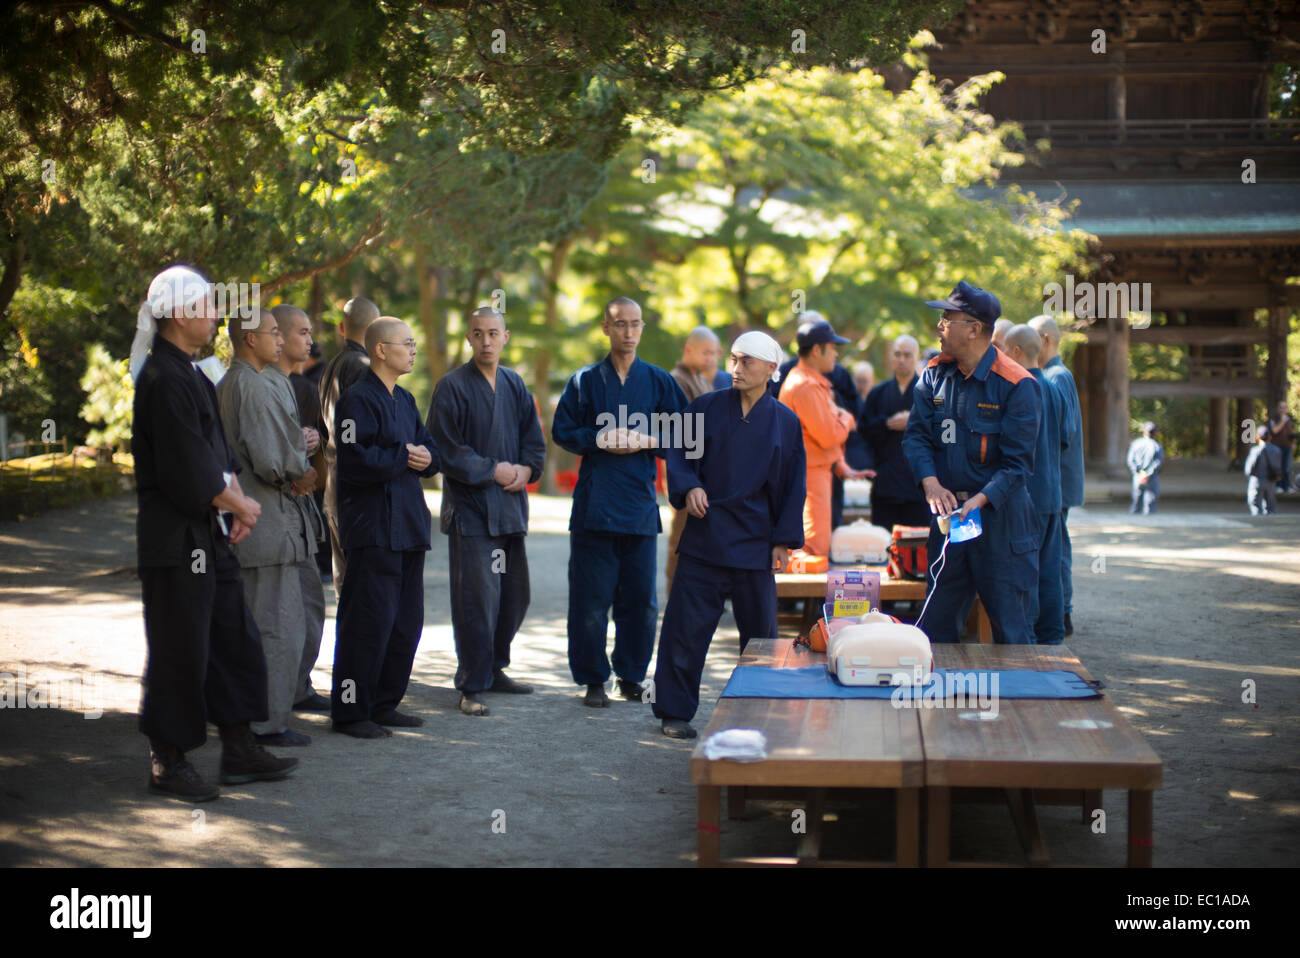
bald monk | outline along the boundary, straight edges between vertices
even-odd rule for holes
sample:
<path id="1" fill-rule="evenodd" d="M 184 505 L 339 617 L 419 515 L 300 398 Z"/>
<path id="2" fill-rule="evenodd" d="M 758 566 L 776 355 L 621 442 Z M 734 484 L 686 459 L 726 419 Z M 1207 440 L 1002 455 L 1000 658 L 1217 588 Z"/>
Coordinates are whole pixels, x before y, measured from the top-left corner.
<path id="1" fill-rule="evenodd" d="M 992 337 L 992 344 L 1001 352 L 1007 354 L 1007 347 L 1006 338 L 1008 333 L 1015 325 L 1012 321 L 1004 318 L 1000 318 L 995 322 Z"/>
<path id="2" fill-rule="evenodd" d="M 720 342 L 716 334 L 706 326 L 698 326 L 689 333 L 684 344 L 682 358 L 669 373 L 681 388 L 688 403 L 717 388 L 727 388 L 716 386 L 717 358 L 721 349 Z M 673 508 L 665 574 L 667 588 L 670 592 L 677 561 L 677 548 L 687 520 L 687 510 Z M 725 386 L 730 386 L 729 379 Z"/>
<path id="3" fill-rule="evenodd" d="M 296 691 L 306 632 L 300 565 L 314 565 L 315 540 L 318 528 L 309 499 L 316 475 L 309 462 L 288 383 L 274 366 L 283 349 L 280 330 L 271 311 L 258 309 L 248 321 L 233 313 L 227 326 L 234 352 L 231 367 L 216 388 L 226 439 L 236 455 L 247 492 L 261 505 L 261 518 L 245 540 L 235 546 L 249 607 L 261 633 L 267 669 L 267 719 L 251 725 L 259 744 L 300 747 L 311 743 L 310 737 L 288 728 Z"/>
<path id="4" fill-rule="evenodd" d="M 1039 388 L 1042 412 L 1037 438 L 1033 470 L 1026 482 L 1038 519 L 1038 584 L 1036 590 L 1031 590 L 1027 616 L 1038 644 L 1062 644 L 1064 637 L 1064 602 L 1061 571 L 1062 555 L 1061 530 L 1062 500 L 1061 462 L 1071 446 L 1066 423 L 1069 411 L 1067 403 L 1056 386 L 1049 381 L 1040 367 L 1041 336 L 1033 327 L 1026 324 L 1014 326 L 1006 335 L 1005 348 L 1009 357 L 1030 373 Z"/>
<path id="5" fill-rule="evenodd" d="M 512 642 L 530 603 L 529 565 L 525 548 L 528 520 L 527 484 L 541 478 L 546 446 L 533 397 L 519 375 L 499 362 L 510 337 L 502 313 L 483 305 L 469 316 L 467 337 L 473 353 L 472 360 L 447 374 L 436 386 L 426 425 L 438 444 L 445 479 L 440 524 L 448 537 L 452 620 L 458 663 L 454 686 L 461 692 L 460 710 L 468 715 L 488 715 L 482 692 L 525 694 L 533 689 L 506 675 Z"/>
<path id="6" fill-rule="evenodd" d="M 421 419 L 411 394 L 396 384 L 399 377 L 413 370 L 416 345 L 408 324 L 392 317 L 382 317 L 368 326 L 364 339 L 371 366 L 362 378 L 340 396 L 331 430 L 338 443 L 338 508 L 340 541 L 349 570 L 339 597 L 331 711 L 334 730 L 363 740 L 390 736 L 387 727 L 417 727 L 423 720 L 397 711 L 407 687 L 424 620 L 423 585 L 424 553 L 430 549 L 431 519 L 419 478 L 434 475 L 441 466 L 436 445 Z"/>
<path id="7" fill-rule="evenodd" d="M 317 558 L 299 564 L 304 610 L 304 643 L 293 707 L 294 711 L 329 712 L 329 699 L 317 693 L 312 683 L 311 673 L 316 663 L 322 638 L 325 613 L 325 599 L 319 571 L 319 554 L 326 549 L 327 535 L 324 517 L 320 508 L 325 466 L 321 436 L 319 394 L 316 385 L 297 372 L 308 361 L 313 341 L 311 320 L 305 311 L 291 304 L 280 304 L 271 310 L 280 329 L 282 346 L 280 359 L 263 372 L 279 392 L 283 402 L 286 395 L 291 401 L 310 462 L 317 475 L 310 501 L 303 504 L 308 511 L 314 534 L 308 537 L 309 549 Z"/>
<path id="8" fill-rule="evenodd" d="M 334 420 L 337 404 L 343 392 L 363 377 L 367 371 L 369 360 L 364 343 L 367 329 L 380 315 L 378 307 L 364 296 L 348 300 L 343 309 L 343 320 L 340 329 L 345 339 L 342 349 L 327 365 L 320 381 L 320 402 L 322 419 L 329 431 Z M 337 454 L 338 448 L 334 436 L 328 433 L 324 438 L 326 445 L 326 477 L 324 507 L 330 530 L 333 559 L 333 586 L 340 597 L 347 558 L 339 540 Z"/>

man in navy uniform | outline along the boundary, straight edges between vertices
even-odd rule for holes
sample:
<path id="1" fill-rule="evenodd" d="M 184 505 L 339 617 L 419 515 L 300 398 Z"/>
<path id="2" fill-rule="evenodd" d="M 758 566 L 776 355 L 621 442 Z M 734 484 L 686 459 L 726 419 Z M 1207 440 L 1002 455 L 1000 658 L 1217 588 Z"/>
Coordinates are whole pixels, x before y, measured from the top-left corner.
<path id="1" fill-rule="evenodd" d="M 777 373 L 781 352 L 778 342 L 762 332 L 748 332 L 738 337 L 731 351 L 732 389 L 704 394 L 688 406 L 685 415 L 703 417 L 702 457 L 691 458 L 677 447 L 669 451 L 667 466 L 670 501 L 689 515 L 679 545 L 679 561 L 663 622 L 653 689 L 653 712 L 662 722 L 662 732 L 672 738 L 695 738 L 696 730 L 689 724 L 698 708 L 699 686 L 707 652 L 727 599 L 731 599 L 743 649 L 750 638 L 776 636 L 777 602 L 774 576 L 787 562 L 789 550 L 802 547 L 806 468 L 802 426 L 795 412 L 770 396 L 766 383 Z"/>
<path id="2" fill-rule="evenodd" d="M 416 346 L 408 324 L 391 317 L 380 317 L 367 328 L 365 337 L 370 366 L 365 375 L 341 395 L 331 427 L 338 443 L 339 531 L 348 571 L 339 599 L 331 708 L 334 729 L 357 738 L 372 739 L 391 734 L 385 727 L 419 727 L 423 720 L 397 711 L 407 687 L 424 619 L 423 554 L 430 549 L 431 518 L 419 479 L 439 471 L 438 449 L 420 417 L 411 394 L 396 384 L 398 378 L 413 369 Z"/>
<path id="3" fill-rule="evenodd" d="M 1072 548 L 1068 527 L 1069 509 L 1081 507 L 1084 502 L 1084 464 L 1081 407 L 1076 384 L 1072 374 L 1062 361 L 1059 348 L 1061 333 L 1053 317 L 1042 315 L 1030 320 L 1028 324 L 1040 334 L 1042 342 L 1039 360 L 1046 380 L 1058 389 L 1067 406 L 1066 418 L 1062 424 L 1062 431 L 1069 445 L 1060 458 L 1062 503 L 1061 525 L 1062 557 L 1062 583 L 1064 610 L 1064 633 L 1067 638 L 1072 634 L 1073 589 L 1072 580 Z"/>
<path id="4" fill-rule="evenodd" d="M 992 328 L 1001 311 L 997 298 L 962 280 L 946 299 L 925 304 L 943 311 L 938 326 L 941 352 L 928 363 L 914 391 L 914 402 L 903 441 L 904 453 L 935 517 L 959 512 L 962 522 L 978 507 L 983 534 L 964 542 L 948 544 L 938 579 L 930 575 L 928 601 L 918 625 L 936 642 L 957 642 L 959 617 L 977 593 L 990 618 L 997 643 L 1033 644 L 1033 636 L 1026 616 L 1030 590 L 1037 588 L 1038 525 L 1026 483 L 1034 467 L 1035 444 L 1041 416 L 1041 400 L 1031 375 L 991 345 Z M 931 527 L 927 550 L 933 568 L 945 539 L 936 521 Z"/>
<path id="5" fill-rule="evenodd" d="M 249 723 L 267 719 L 267 675 L 260 634 L 245 603 L 239 563 L 230 546 L 246 538 L 262 513 L 258 502 L 244 494 L 235 475 L 238 465 L 226 441 L 212 384 L 198 369 L 192 357 L 213 340 L 218 319 L 208 281 L 192 269 L 175 265 L 154 278 L 139 316 L 131 363 L 135 384 L 132 441 L 138 500 L 138 570 L 141 581 L 148 655 L 138 727 L 150 740 L 152 767 L 148 790 L 192 801 L 216 799 L 219 791 L 200 776 L 183 754 L 204 744 L 209 720 L 218 726 L 222 742 L 220 782 L 240 783 L 284 777 L 298 760 L 277 758 L 255 742 Z"/>
<path id="6" fill-rule="evenodd" d="M 530 577 L 525 545 L 528 521 L 527 484 L 541 478 L 545 457 L 545 441 L 532 395 L 517 372 L 500 365 L 501 354 L 510 338 L 502 313 L 485 305 L 469 315 L 467 337 L 473 352 L 472 359 L 446 375 L 436 386 L 426 424 L 438 447 L 445 481 L 440 520 L 442 531 L 448 535 L 452 622 L 458 663 L 454 686 L 461 692 L 460 709 L 464 714 L 486 716 L 489 712 L 481 692 L 527 694 L 533 689 L 506 676 L 512 642 L 530 602 Z"/>
<path id="7" fill-rule="evenodd" d="M 1039 387 L 1042 415 L 1036 443 L 1034 469 L 1027 482 L 1039 523 L 1038 586 L 1032 591 L 1028 618 L 1038 644 L 1062 644 L 1064 637 L 1064 603 L 1060 574 L 1061 552 L 1061 486 L 1060 463 L 1068 450 L 1069 442 L 1064 425 L 1069 409 L 1058 389 L 1048 381 L 1038 363 L 1041 338 L 1036 330 L 1026 324 L 1014 326 L 1006 333 L 1004 351 L 1013 360 L 1029 372 Z"/>

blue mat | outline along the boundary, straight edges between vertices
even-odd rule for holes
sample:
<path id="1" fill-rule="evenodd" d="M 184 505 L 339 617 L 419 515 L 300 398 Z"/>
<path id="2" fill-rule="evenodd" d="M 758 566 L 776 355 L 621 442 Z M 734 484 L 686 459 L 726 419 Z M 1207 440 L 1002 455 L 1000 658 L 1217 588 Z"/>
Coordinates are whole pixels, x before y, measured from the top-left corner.
<path id="1" fill-rule="evenodd" d="M 832 677 L 825 665 L 789 669 L 752 666 L 737 666 L 722 694 L 723 698 L 870 699 L 890 699 L 898 690 L 899 700 L 952 698 L 958 695 L 1018 699 L 1071 699 L 1100 697 L 1100 684 L 1091 684 L 1070 671 L 998 670 L 937 670 L 930 682 L 922 686 L 894 687 L 844 686 Z"/>

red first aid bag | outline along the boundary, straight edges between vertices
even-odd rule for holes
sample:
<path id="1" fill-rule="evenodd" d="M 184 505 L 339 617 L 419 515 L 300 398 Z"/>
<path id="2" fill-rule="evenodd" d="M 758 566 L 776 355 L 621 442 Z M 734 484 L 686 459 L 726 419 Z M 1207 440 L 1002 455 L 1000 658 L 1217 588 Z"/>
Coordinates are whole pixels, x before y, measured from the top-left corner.
<path id="1" fill-rule="evenodd" d="M 928 565 L 927 546 L 929 531 L 927 527 L 895 525 L 892 530 L 892 540 L 890 548 L 889 569 L 890 577 L 896 579 L 925 580 Z"/>

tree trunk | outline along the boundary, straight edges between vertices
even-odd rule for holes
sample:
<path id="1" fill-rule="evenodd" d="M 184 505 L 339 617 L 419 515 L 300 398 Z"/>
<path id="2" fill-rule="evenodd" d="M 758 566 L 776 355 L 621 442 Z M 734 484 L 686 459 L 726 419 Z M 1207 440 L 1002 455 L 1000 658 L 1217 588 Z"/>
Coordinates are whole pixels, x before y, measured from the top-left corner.
<path id="1" fill-rule="evenodd" d="M 0 274 L 0 357 L 4 354 L 4 338 L 10 327 L 9 316 L 9 307 L 21 281 L 22 266 L 25 259 L 25 234 L 20 232 L 10 236 L 10 245 L 4 259 L 3 274 Z"/>
<path id="2" fill-rule="evenodd" d="M 561 238 L 553 245 L 545 274 L 545 284 L 543 293 L 544 311 L 544 331 L 534 352 L 533 362 L 534 372 L 533 392 L 541 411 L 542 426 L 548 449 L 541 489 L 544 494 L 557 495 L 555 455 L 557 448 L 550 439 L 553 418 L 549 377 L 553 361 L 553 344 L 558 341 L 559 320 L 558 311 L 559 282 L 575 240 L 573 234 Z"/>
<path id="3" fill-rule="evenodd" d="M 425 357 L 434 387 L 447 371 L 447 335 L 445 310 L 438 306 L 441 271 L 429 267 L 427 246 L 416 242 L 414 249 L 418 294 L 418 317 L 424 340 Z"/>

